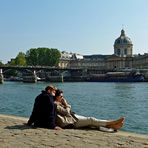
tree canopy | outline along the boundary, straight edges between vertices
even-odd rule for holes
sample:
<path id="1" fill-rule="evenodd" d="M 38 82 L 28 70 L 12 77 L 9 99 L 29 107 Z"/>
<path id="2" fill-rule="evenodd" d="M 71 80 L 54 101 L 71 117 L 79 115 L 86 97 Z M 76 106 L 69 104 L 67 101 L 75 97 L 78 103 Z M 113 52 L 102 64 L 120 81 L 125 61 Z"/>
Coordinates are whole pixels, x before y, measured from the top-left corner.
<path id="1" fill-rule="evenodd" d="M 3 61 L 0 61 L 0 66 L 1 66 L 5 65 L 1 62 Z"/>
<path id="2" fill-rule="evenodd" d="M 57 66 L 59 62 L 61 55 L 59 50 L 57 49 L 52 48 L 48 48 L 42 47 L 44 48 L 39 47 L 41 48 L 32 48 L 27 51 L 26 54 L 22 52 L 19 52 L 17 56 L 13 59 L 11 59 L 11 61 L 7 63 L 7 65 L 14 66 L 43 66 Z M 0 65 L 4 65 L 3 64 L 0 60 Z"/>
<path id="3" fill-rule="evenodd" d="M 8 65 L 15 66 L 15 65 L 20 66 L 26 66 L 26 57 L 25 53 L 21 52 L 19 52 L 15 59 L 11 59 L 11 60 L 8 64 Z"/>
<path id="4" fill-rule="evenodd" d="M 26 66 L 26 57 L 25 53 L 21 52 L 18 52 L 20 53 L 16 56 L 15 61 L 16 65 L 22 66 Z"/>
<path id="5" fill-rule="evenodd" d="M 26 59 L 27 65 L 36 66 L 57 66 L 59 62 L 60 57 L 61 55 L 59 50 L 57 49 L 52 49 L 54 48 L 48 49 L 50 48 L 46 48 L 42 47 L 44 48 L 32 48 L 26 52 Z"/>

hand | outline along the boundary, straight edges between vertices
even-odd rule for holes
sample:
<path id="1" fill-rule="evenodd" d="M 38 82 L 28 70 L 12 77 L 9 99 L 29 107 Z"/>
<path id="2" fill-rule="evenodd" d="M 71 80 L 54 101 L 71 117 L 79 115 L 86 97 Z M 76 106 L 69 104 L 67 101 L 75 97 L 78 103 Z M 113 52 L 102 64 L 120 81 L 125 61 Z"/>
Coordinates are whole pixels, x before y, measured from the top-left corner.
<path id="1" fill-rule="evenodd" d="M 31 126 L 31 125 L 27 123 L 23 123 L 23 125 L 27 126 Z"/>
<path id="2" fill-rule="evenodd" d="M 56 130 L 62 130 L 62 128 L 58 126 L 57 126 L 53 129 Z"/>
<path id="3" fill-rule="evenodd" d="M 29 122 L 25 123 L 22 123 L 26 126 L 31 126 L 33 125 Z"/>
<path id="4" fill-rule="evenodd" d="M 70 106 L 69 105 L 66 100 L 66 99 L 63 98 L 62 100 L 62 104 L 66 107 Z"/>

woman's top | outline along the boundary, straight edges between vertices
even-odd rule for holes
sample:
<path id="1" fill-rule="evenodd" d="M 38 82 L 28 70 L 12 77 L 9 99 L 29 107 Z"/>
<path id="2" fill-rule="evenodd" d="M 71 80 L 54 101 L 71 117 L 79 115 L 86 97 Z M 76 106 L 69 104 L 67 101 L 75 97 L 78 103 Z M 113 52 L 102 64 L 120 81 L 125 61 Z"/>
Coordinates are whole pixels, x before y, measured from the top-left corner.
<path id="1" fill-rule="evenodd" d="M 75 121 L 76 123 L 76 119 L 71 113 L 71 106 L 69 105 L 65 106 L 61 103 L 56 101 L 54 102 L 57 106 L 57 114 L 56 121 L 56 125 L 65 128 L 63 127 L 67 127 L 71 125 L 74 125 Z"/>

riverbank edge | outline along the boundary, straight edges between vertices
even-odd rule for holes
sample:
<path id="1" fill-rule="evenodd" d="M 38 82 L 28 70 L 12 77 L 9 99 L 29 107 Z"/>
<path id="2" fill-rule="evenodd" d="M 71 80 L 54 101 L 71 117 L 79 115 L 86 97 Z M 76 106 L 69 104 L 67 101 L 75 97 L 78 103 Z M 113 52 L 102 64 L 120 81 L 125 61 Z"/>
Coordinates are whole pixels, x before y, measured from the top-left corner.
<path id="1" fill-rule="evenodd" d="M 0 114 L 0 145 L 2 145 L 2 148 L 9 147 L 62 147 L 113 147 L 148 147 L 148 135 L 119 131 L 115 133 L 111 133 L 103 132 L 96 130 L 90 130 L 84 129 L 86 130 L 71 129 L 61 130 L 59 131 L 47 129 L 37 128 L 32 128 L 25 125 L 23 124 L 27 122 L 28 118 L 16 116 Z"/>

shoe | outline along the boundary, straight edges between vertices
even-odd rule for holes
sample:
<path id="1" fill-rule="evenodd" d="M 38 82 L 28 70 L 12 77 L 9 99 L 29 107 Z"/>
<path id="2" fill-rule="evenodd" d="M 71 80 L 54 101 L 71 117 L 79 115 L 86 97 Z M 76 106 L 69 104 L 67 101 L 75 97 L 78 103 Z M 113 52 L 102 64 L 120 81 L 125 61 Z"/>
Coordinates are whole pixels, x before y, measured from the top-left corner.
<path id="1" fill-rule="evenodd" d="M 99 130 L 105 132 L 112 132 L 110 133 L 115 132 L 118 131 L 113 129 L 113 128 L 99 127 Z"/>

